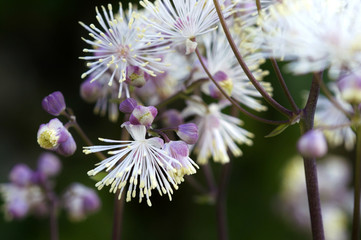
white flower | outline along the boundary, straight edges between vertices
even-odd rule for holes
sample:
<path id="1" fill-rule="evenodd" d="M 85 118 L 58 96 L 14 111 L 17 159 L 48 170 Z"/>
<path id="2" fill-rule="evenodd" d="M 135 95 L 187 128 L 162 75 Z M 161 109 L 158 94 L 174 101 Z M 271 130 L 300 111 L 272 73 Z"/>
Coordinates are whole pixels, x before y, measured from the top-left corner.
<path id="1" fill-rule="evenodd" d="M 158 32 L 155 36 L 161 36 L 165 42 L 171 41 L 173 46 L 185 44 L 186 48 L 186 55 L 194 51 L 197 45 L 195 41 L 194 41 L 196 37 L 216 29 L 219 19 L 216 11 L 213 2 L 209 0 L 157 0 L 154 4 L 146 0 L 140 2 L 141 5 L 148 10 L 150 16 L 144 18 L 146 22 L 152 25 Z M 225 16 L 228 16 L 233 5 L 224 7 L 223 12 Z M 220 4 L 224 4 L 224 0 L 220 0 Z"/>
<path id="2" fill-rule="evenodd" d="M 126 200 L 129 201 L 136 196 L 137 186 L 139 190 L 139 201 L 141 202 L 143 197 L 145 197 L 149 206 L 151 206 L 150 196 L 153 189 L 157 189 L 160 195 L 164 194 L 168 194 L 170 200 L 173 192 L 172 187 L 178 190 L 177 182 L 171 174 L 178 172 L 173 166 L 180 165 L 179 161 L 169 156 L 163 149 L 164 143 L 162 139 L 156 137 L 145 139 L 146 131 L 146 127 L 142 125 L 132 125 L 128 122 L 123 124 L 131 136 L 135 140 L 120 140 L 100 139 L 101 141 L 109 143 L 117 143 L 114 145 L 96 146 L 84 147 L 84 154 L 110 150 L 107 154 L 114 155 L 98 163 L 96 168 L 88 172 L 88 176 L 94 176 L 104 170 L 109 173 L 100 181 L 95 185 L 99 190 L 105 186 L 111 185 L 110 192 L 115 193 L 119 188 L 119 199 L 125 187 L 129 183 Z"/>
<path id="3" fill-rule="evenodd" d="M 230 160 L 227 152 L 228 148 L 234 156 L 239 156 L 243 153 L 236 143 L 243 144 L 252 145 L 252 140 L 248 139 L 253 137 L 253 134 L 238 126 L 244 123 L 238 118 L 227 115 L 222 113 L 221 110 L 226 104 L 212 104 L 207 108 L 202 104 L 193 101 L 189 101 L 188 106 L 182 113 L 184 118 L 194 114 L 197 116 L 196 120 L 198 127 L 199 138 L 195 146 L 195 151 L 197 154 L 197 162 L 200 164 L 206 164 L 211 156 L 215 162 L 226 163 Z"/>
<path id="4" fill-rule="evenodd" d="M 147 73 L 153 76 L 162 72 L 158 67 L 164 64 L 160 62 L 160 58 L 156 57 L 156 54 L 160 54 L 168 51 L 169 46 L 160 46 L 156 38 L 147 38 L 148 27 L 142 24 L 139 20 L 139 13 L 132 10 L 132 5 L 129 3 L 129 9 L 127 14 L 124 13 L 121 4 L 118 15 L 113 16 L 112 7 L 109 3 L 108 11 L 102 6 L 103 17 L 96 7 L 97 16 L 96 17 L 102 29 L 97 28 L 94 24 L 90 24 L 90 27 L 81 22 L 79 23 L 90 32 L 89 34 L 94 40 L 82 39 L 87 43 L 91 45 L 95 49 L 84 49 L 84 52 L 95 54 L 91 56 L 82 57 L 80 58 L 89 61 L 87 65 L 90 69 L 81 76 L 83 78 L 92 73 L 96 72 L 96 75 L 91 79 L 94 81 L 107 72 L 111 73 L 107 84 L 112 85 L 114 80 L 119 82 L 119 97 L 121 96 L 124 83 L 127 76 L 127 66 L 135 66 L 140 68 Z M 129 95 L 127 87 L 125 89 L 127 96 Z"/>
<path id="5" fill-rule="evenodd" d="M 319 126 L 337 126 L 333 129 L 327 129 L 323 131 L 330 145 L 335 146 L 339 146 L 343 144 L 347 150 L 352 150 L 354 147 L 356 139 L 356 136 L 352 129 L 348 126 L 342 127 L 336 127 L 342 125 L 348 125 L 350 122 L 346 115 L 337 108 L 325 97 L 321 95 L 318 100 L 315 117 L 315 124 L 316 128 Z M 353 111 L 352 105 L 342 100 L 340 93 L 338 89 L 335 85 L 330 85 L 331 90 L 334 92 L 336 101 L 347 111 Z"/>
<path id="6" fill-rule="evenodd" d="M 290 70 L 297 74 L 320 71 L 330 67 L 330 75 L 333 79 L 339 77 L 341 70 L 347 70 L 352 71 L 361 67 L 361 15 L 359 14 L 361 10 L 361 6 L 358 0 L 285 0 L 271 6 L 269 11 L 260 22 L 261 26 L 265 33 L 258 37 L 263 38 L 264 42 L 263 51 L 266 56 L 279 58 L 292 61 L 289 65 Z"/>
<path id="7" fill-rule="evenodd" d="M 260 103 L 260 101 L 254 98 L 261 98 L 261 94 L 257 91 L 248 78 L 239 64 L 233 53 L 225 36 L 223 30 L 217 30 L 203 37 L 206 50 L 206 59 L 207 67 L 212 75 L 216 74 L 219 71 L 225 72 L 229 79 L 233 84 L 231 87 L 231 96 L 235 98 L 236 100 L 252 109 L 259 111 L 261 111 L 268 109 Z M 257 80 L 261 81 L 263 77 L 269 73 L 260 69 L 259 66 L 265 61 L 260 53 L 255 52 L 256 47 L 249 43 L 253 40 L 247 38 L 247 34 L 238 35 L 234 34 L 234 40 L 246 63 Z M 195 74 L 195 78 L 203 78 L 207 76 L 202 68 L 200 72 Z M 269 92 L 273 91 L 269 83 L 261 82 L 261 85 Z M 209 95 L 209 85 L 213 85 L 213 83 L 209 82 L 203 85 L 203 90 Z"/>

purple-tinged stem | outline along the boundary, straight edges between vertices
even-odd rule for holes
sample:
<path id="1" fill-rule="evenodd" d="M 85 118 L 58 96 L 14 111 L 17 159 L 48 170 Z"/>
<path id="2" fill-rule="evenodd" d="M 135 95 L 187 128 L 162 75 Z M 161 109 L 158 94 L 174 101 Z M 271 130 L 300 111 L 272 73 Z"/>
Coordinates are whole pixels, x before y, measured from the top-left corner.
<path id="1" fill-rule="evenodd" d="M 118 199 L 119 191 L 116 192 L 114 199 L 114 208 L 113 225 L 112 240 L 117 240 L 121 239 L 122 229 L 123 224 L 124 206 L 125 193 L 123 190 L 122 196 L 120 200 Z"/>
<path id="2" fill-rule="evenodd" d="M 121 239 L 122 231 L 124 210 L 125 192 L 123 191 L 120 201 L 118 198 L 119 194 L 118 190 L 114 198 L 114 208 L 113 225 L 113 229 L 112 240 L 117 240 Z M 125 140 L 129 139 L 129 134 L 127 130 L 123 128 L 121 132 L 121 140 Z M 124 122 L 130 117 L 127 113 L 124 117 Z"/>
<path id="3" fill-rule="evenodd" d="M 356 134 L 357 136 L 356 153 L 356 157 L 354 167 L 354 206 L 353 213 L 352 234 L 352 240 L 359 240 L 360 238 L 360 204 L 361 178 L 360 173 L 361 175 L 361 127 L 359 126 L 358 125 Z"/>
<path id="4" fill-rule="evenodd" d="M 316 159 L 304 157 L 304 164 L 306 183 L 307 192 L 311 222 L 312 235 L 314 240 L 325 240 L 322 216 L 320 198 L 318 184 L 317 170 Z M 310 91 L 307 102 L 302 114 L 300 124 L 301 135 L 305 134 L 305 133 L 313 128 L 314 120 L 314 116 L 317 102 L 319 95 L 320 87 L 319 82 L 316 78 L 322 78 L 322 73 L 315 73 L 312 79 L 312 83 Z"/>
<path id="5" fill-rule="evenodd" d="M 228 233 L 227 214 L 227 206 L 226 202 L 227 196 L 227 187 L 230 175 L 230 171 L 231 165 L 230 163 L 225 163 L 223 167 L 219 184 L 216 199 L 216 210 L 218 235 L 218 239 L 221 240 L 227 240 L 228 238 Z"/>
<path id="6" fill-rule="evenodd" d="M 243 70 L 251 82 L 258 91 L 268 103 L 278 111 L 283 114 L 289 118 L 292 117 L 293 113 L 292 112 L 281 105 L 269 95 L 261 85 L 255 78 L 245 62 L 238 49 L 232 37 L 227 25 L 220 6 L 218 2 L 218 0 L 213 0 L 220 22 L 225 33 L 227 39 L 234 54 Z"/>
<path id="7" fill-rule="evenodd" d="M 223 95 L 225 97 L 240 111 L 246 115 L 254 119 L 255 120 L 268 124 L 274 125 L 278 125 L 286 123 L 290 122 L 288 121 L 275 121 L 262 118 L 249 112 L 240 106 L 233 98 L 228 95 L 225 91 L 213 77 L 204 63 L 204 62 L 200 53 L 199 52 L 198 48 L 196 48 L 195 52 L 203 68 L 211 81 L 213 82 Z"/>

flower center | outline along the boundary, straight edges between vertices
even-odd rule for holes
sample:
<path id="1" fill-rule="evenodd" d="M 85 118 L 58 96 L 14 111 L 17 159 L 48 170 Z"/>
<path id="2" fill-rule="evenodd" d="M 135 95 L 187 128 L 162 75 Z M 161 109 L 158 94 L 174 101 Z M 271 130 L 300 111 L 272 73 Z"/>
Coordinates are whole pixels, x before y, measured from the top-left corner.
<path id="1" fill-rule="evenodd" d="M 49 149 L 51 149 L 57 146 L 59 138 L 55 130 L 51 129 L 49 130 L 47 130 L 41 133 L 37 140 L 39 144 L 42 148 Z"/>
<path id="2" fill-rule="evenodd" d="M 119 45 L 118 50 L 117 48 L 117 52 L 119 55 L 120 56 L 124 58 L 126 58 L 128 55 L 130 51 L 130 49 L 128 45 Z"/>

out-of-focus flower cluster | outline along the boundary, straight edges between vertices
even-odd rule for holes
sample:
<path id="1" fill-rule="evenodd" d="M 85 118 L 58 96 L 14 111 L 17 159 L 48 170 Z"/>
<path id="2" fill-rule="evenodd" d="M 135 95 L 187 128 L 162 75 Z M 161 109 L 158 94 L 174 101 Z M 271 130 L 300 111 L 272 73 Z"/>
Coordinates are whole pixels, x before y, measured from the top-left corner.
<path id="1" fill-rule="evenodd" d="M 349 239 L 348 224 L 348 220 L 352 210 L 352 205 L 353 195 L 351 189 L 349 189 L 349 184 L 351 180 L 351 168 L 345 158 L 337 156 L 327 156 L 318 165 L 318 171 L 319 189 L 322 205 L 322 210 L 326 239 L 335 240 L 340 240 Z M 284 168 L 282 178 L 281 192 L 276 205 L 277 209 L 277 213 L 281 212 L 286 220 L 293 222 L 292 226 L 295 226 L 301 230 L 308 230 L 310 225 L 309 209 L 307 207 L 307 198 L 305 181 L 305 177 L 303 169 L 303 162 L 301 157 L 295 157 L 288 162 Z"/>
<path id="2" fill-rule="evenodd" d="M 48 217 L 51 211 L 56 211 L 64 207 L 71 219 L 80 220 L 90 213 L 98 210 L 100 206 L 100 201 L 95 191 L 80 184 L 74 184 L 65 192 L 63 198 L 58 198 L 54 191 L 55 177 L 60 173 L 62 165 L 59 158 L 55 155 L 47 151 L 39 156 L 36 170 L 33 170 L 25 164 L 21 163 L 14 166 L 11 170 L 9 176 L 10 183 L 0 184 L 0 194 L 5 203 L 2 207 L 6 220 L 11 220 L 15 219 L 19 220 L 31 215 L 39 217 Z"/>

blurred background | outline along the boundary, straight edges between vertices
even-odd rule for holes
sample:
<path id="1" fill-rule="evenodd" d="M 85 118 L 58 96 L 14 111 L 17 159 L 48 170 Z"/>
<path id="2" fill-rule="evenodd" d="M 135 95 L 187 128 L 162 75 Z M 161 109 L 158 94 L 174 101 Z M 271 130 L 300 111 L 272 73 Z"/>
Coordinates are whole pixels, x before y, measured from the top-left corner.
<path id="1" fill-rule="evenodd" d="M 36 136 L 39 125 L 48 122 L 52 117 L 41 109 L 41 99 L 57 89 L 64 94 L 67 105 L 73 109 L 79 123 L 95 143 L 98 136 L 116 139 L 120 133 L 119 123 L 111 123 L 105 118 L 93 115 L 93 106 L 86 103 L 79 97 L 80 75 L 85 69 L 84 62 L 78 59 L 86 44 L 79 38 L 88 34 L 78 23 L 79 19 L 87 24 L 95 22 L 95 6 L 112 3 L 116 10 L 117 1 L 54 0 L 12 1 L 0 0 L 0 107 L 1 111 L 0 138 L 0 183 L 8 182 L 8 174 L 13 165 L 22 161 L 35 169 L 38 156 L 43 152 L 36 142 Z M 292 126 L 281 135 L 271 139 L 263 137 L 272 131 L 272 126 L 268 126 L 252 121 L 246 117 L 242 117 L 245 121 L 245 128 L 255 134 L 254 147 L 242 147 L 244 154 L 241 158 L 232 160 L 231 175 L 228 188 L 227 209 L 230 239 L 275 239 L 279 240 L 300 239 L 310 239 L 309 231 L 301 232 L 292 222 L 288 221 L 276 200 L 281 187 L 282 171 L 287 162 L 296 154 L 295 145 L 299 135 L 298 126 Z M 189 184 L 183 183 L 179 190 L 175 192 L 172 203 L 156 194 L 152 197 L 153 206 L 149 207 L 144 203 L 138 204 L 136 200 L 125 204 L 123 232 L 124 239 L 216 239 L 216 214 L 214 205 L 197 203 L 199 196 Z M 59 213 L 60 240 L 85 239 L 91 240 L 111 238 L 113 211 L 113 195 L 105 189 L 99 192 L 102 202 L 102 210 L 80 223 L 71 223 L 64 212 Z M 62 159 L 63 169 L 57 180 L 56 188 L 59 194 L 72 182 L 79 182 L 91 187 L 95 184 L 86 174 L 98 160 L 93 156 L 86 156 L 81 153 L 82 142 L 75 132 L 72 132 L 78 144 L 78 150 L 74 156 Z M 49 220 L 30 217 L 22 221 L 6 222 L 1 213 L 0 220 L 1 239 L 49 239 Z M 286 76 L 290 89 L 299 105 L 303 103 L 302 94 L 310 86 L 310 76 L 300 77 Z M 265 79 L 273 83 L 275 98 L 289 107 L 272 73 Z M 272 110 L 261 115 L 270 119 L 283 119 L 280 114 Z M 220 165 L 211 163 L 218 180 L 221 169 Z M 200 170 L 195 177 L 204 184 L 204 172 Z M 308 208 L 307 203 L 299 208 Z M 267 63 L 264 68 L 270 68 Z"/>

